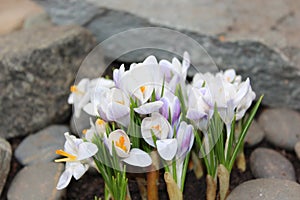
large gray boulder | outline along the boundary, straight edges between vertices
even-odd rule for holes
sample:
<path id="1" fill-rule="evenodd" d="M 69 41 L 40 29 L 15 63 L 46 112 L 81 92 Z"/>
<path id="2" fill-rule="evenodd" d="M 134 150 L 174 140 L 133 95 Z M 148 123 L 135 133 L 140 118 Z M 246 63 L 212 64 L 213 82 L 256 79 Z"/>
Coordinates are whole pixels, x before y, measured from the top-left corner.
<path id="1" fill-rule="evenodd" d="M 0 37 L 0 89 L 1 93 L 0 98 L 0 136 L 7 138 L 24 135 L 40 129 L 52 123 L 65 121 L 70 116 L 71 108 L 67 103 L 70 85 L 74 82 L 75 75 L 83 59 L 95 45 L 95 40 L 89 32 L 82 28 L 75 26 L 65 26 L 63 27 L 53 27 L 25 30 L 11 34 L 6 36 Z"/>
<path id="2" fill-rule="evenodd" d="M 140 61 L 150 54 L 158 54 L 165 58 L 169 58 L 175 54 L 180 55 L 186 50 L 191 53 L 192 62 L 196 67 L 189 71 L 189 75 L 193 75 L 197 71 L 215 71 L 214 63 L 221 69 L 234 68 L 245 77 L 249 76 L 257 96 L 264 94 L 263 104 L 273 107 L 286 107 L 294 109 L 300 109 L 300 91 L 299 87 L 300 81 L 300 51 L 299 38 L 295 37 L 299 31 L 298 28 L 300 15 L 292 10 L 300 7 L 299 1 L 291 0 L 292 7 L 279 0 L 274 3 L 256 2 L 249 5 L 240 0 L 235 1 L 234 5 L 223 2 L 207 3 L 195 1 L 173 3 L 169 1 L 160 2 L 156 1 L 150 1 L 146 4 L 137 0 L 125 4 L 119 1 L 101 1 L 89 0 L 88 4 L 94 4 L 98 11 L 93 10 L 93 17 L 83 23 L 79 21 L 96 36 L 99 42 L 103 42 L 112 35 L 134 28 L 149 27 L 166 27 L 180 31 L 190 37 L 203 46 L 214 62 L 203 51 L 178 37 L 157 32 L 139 32 L 130 38 L 114 38 L 102 46 L 105 51 L 105 55 L 113 59 L 117 58 L 122 62 L 136 62 Z M 50 12 L 51 18 L 63 23 L 65 16 L 59 21 L 59 15 L 52 11 L 61 9 L 60 4 L 53 4 L 48 1 L 43 1 L 42 5 Z M 157 47 L 163 47 L 172 53 L 157 51 Z M 253 16 L 254 11 L 259 11 L 258 16 Z M 134 51 L 142 47 L 148 49 Z M 132 52 L 127 52 L 130 47 Z"/>

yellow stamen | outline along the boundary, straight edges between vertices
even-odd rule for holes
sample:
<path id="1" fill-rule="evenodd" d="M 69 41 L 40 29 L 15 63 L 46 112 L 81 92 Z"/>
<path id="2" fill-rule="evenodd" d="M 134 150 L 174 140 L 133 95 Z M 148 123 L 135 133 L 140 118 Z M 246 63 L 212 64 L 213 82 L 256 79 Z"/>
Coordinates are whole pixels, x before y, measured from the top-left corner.
<path id="1" fill-rule="evenodd" d="M 100 125 L 104 125 L 105 123 L 105 121 L 101 119 L 98 118 L 96 121 L 97 124 Z"/>
<path id="2" fill-rule="evenodd" d="M 146 86 L 142 86 L 141 85 L 140 90 L 144 95 L 145 89 L 146 91 Z"/>
<path id="3" fill-rule="evenodd" d="M 161 129 L 160 125 L 155 125 L 157 126 L 152 126 L 152 128 L 158 131 L 161 131 Z"/>
<path id="4" fill-rule="evenodd" d="M 125 151 L 127 151 L 127 149 L 125 145 L 125 137 L 124 136 L 120 136 L 119 141 L 116 141 L 116 146 L 124 150 Z"/>
<path id="5" fill-rule="evenodd" d="M 83 129 L 82 132 L 82 134 L 86 134 L 87 133 L 87 129 Z"/>
<path id="6" fill-rule="evenodd" d="M 65 162 L 76 161 L 77 157 L 62 150 L 56 150 L 56 154 L 63 156 L 67 157 L 66 158 L 56 159 L 55 162 Z"/>
<path id="7" fill-rule="evenodd" d="M 115 101 L 118 103 L 124 105 L 126 103 L 123 101 Z"/>
<path id="8" fill-rule="evenodd" d="M 73 85 L 70 87 L 70 91 L 73 93 L 80 94 L 84 94 L 84 92 L 83 92 L 77 89 L 79 88 L 75 85 Z"/>

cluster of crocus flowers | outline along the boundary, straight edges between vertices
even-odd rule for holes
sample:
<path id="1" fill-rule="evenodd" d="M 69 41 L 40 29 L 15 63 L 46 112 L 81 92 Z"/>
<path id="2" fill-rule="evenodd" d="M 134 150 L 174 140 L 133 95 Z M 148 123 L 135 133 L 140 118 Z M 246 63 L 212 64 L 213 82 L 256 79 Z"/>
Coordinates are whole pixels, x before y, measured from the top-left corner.
<path id="1" fill-rule="evenodd" d="M 90 119 L 90 128 L 83 131 L 82 140 L 66 134 L 65 150 L 58 150 L 57 154 L 67 157 L 56 161 L 66 161 L 66 170 L 62 175 L 57 187 L 59 189 L 66 187 L 70 181 L 71 177 L 80 178 L 90 165 L 95 166 L 104 178 L 109 193 L 116 199 L 123 199 L 128 193 L 126 175 L 126 166 L 137 167 L 145 169 L 154 169 L 150 166 L 164 166 L 166 172 L 165 177 L 168 187 L 168 191 L 173 191 L 171 195 L 178 194 L 181 199 L 190 156 L 195 140 L 201 151 L 195 154 L 205 155 L 207 167 L 218 162 L 206 158 L 215 148 L 211 138 L 217 115 L 225 129 L 224 144 L 218 144 L 223 147 L 222 156 L 230 160 L 233 150 L 230 145 L 233 145 L 233 123 L 243 118 L 255 97 L 255 93 L 252 91 L 249 78 L 243 81 L 241 76 L 237 75 L 233 69 L 215 74 L 208 73 L 204 74 L 199 73 L 194 76 L 191 83 L 186 82 L 187 72 L 190 66 L 189 54 L 184 52 L 182 62 L 175 58 L 171 61 L 165 60 L 158 61 L 154 56 L 147 57 L 142 63 L 132 63 L 126 71 L 124 64 L 118 69 L 114 69 L 112 80 L 104 78 L 88 79 L 83 79 L 76 85 L 70 86 L 71 94 L 69 98 L 69 103 L 74 105 L 75 116 L 80 117 L 81 110 L 98 119 L 94 122 Z M 223 133 L 223 129 L 215 129 L 220 130 L 218 136 Z M 119 170 L 125 170 L 120 176 Z M 92 157 L 95 164 L 90 163 Z M 154 153 L 158 159 L 153 159 Z M 123 188 L 119 193 L 118 187 Z M 216 170 L 211 175 L 216 175 Z M 158 197 L 150 197 L 154 199 Z"/>

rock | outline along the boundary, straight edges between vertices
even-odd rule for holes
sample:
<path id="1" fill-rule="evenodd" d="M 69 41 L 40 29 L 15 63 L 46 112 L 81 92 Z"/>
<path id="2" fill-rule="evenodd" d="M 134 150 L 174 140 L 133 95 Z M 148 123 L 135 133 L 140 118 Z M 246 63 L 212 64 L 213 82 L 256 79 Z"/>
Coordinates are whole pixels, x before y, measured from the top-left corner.
<path id="1" fill-rule="evenodd" d="M 93 4 L 89 3 L 88 1 L 76 0 L 63 0 L 65 1 L 57 0 L 34 0 L 34 1 L 43 6 L 48 13 L 52 16 L 52 20 L 55 24 L 64 25 L 68 25 L 73 24 L 83 25 L 88 22 L 95 16 L 104 12 L 105 10 L 98 7 Z"/>
<path id="2" fill-rule="evenodd" d="M 59 149 L 63 149 L 65 141 L 64 133 L 70 131 L 68 127 L 63 125 L 52 125 L 34 134 L 27 136 L 20 144 L 17 148 L 14 154 L 18 161 L 23 165 L 30 165 L 42 162 L 47 163 L 52 161 L 59 156 L 55 154 L 55 150 Z"/>
<path id="3" fill-rule="evenodd" d="M 43 12 L 43 8 L 39 6 L 30 0 L 1 0 L 0 13 L 0 35 L 2 34 L 6 34 L 16 30 L 21 29 L 24 20 L 28 17 L 35 14 Z"/>
<path id="4" fill-rule="evenodd" d="M 264 130 L 266 135 L 266 139 L 271 143 L 279 147 L 289 150 L 294 150 L 294 147 L 298 140 L 300 142 L 300 114 L 296 111 L 285 109 L 268 109 L 263 111 L 260 115 L 258 122 Z"/>
<path id="5" fill-rule="evenodd" d="M 256 180 L 251 180 L 243 183 L 238 186 L 231 192 L 227 198 L 227 200 L 241 200 L 239 199 L 248 200 L 297 200 L 299 199 L 300 189 L 300 185 L 294 182 L 286 180 L 274 179 L 254 179 Z"/>
<path id="6" fill-rule="evenodd" d="M 11 157 L 12 153 L 11 146 L 7 141 L 0 137 L 0 173 L 0 197 L 4 186 L 6 182 L 6 179 L 10 169 L 10 165 Z"/>
<path id="7" fill-rule="evenodd" d="M 289 160 L 280 154 L 273 150 L 265 148 L 257 148 L 251 153 L 250 160 L 250 167 L 253 174 L 256 178 L 272 178 L 283 179 L 287 180 L 296 181 L 295 171 L 293 166 Z"/>
<path id="8" fill-rule="evenodd" d="M 261 142 L 263 140 L 264 136 L 265 135 L 263 130 L 257 122 L 256 120 L 253 120 L 251 125 L 247 133 L 244 141 L 247 146 L 254 146 Z"/>
<path id="9" fill-rule="evenodd" d="M 296 154 L 299 160 L 300 158 L 300 141 L 296 143 L 295 148 L 296 149 L 294 149 Z"/>
<path id="10" fill-rule="evenodd" d="M 45 27 L 53 25 L 52 24 L 51 20 L 47 13 L 43 12 L 44 13 L 39 13 L 35 15 L 29 17 L 24 21 L 23 28 L 25 29 L 32 28 L 36 28 L 36 27 L 40 28 Z"/>
<path id="11" fill-rule="evenodd" d="M 64 165 L 60 163 L 39 163 L 41 164 L 27 166 L 20 170 L 13 180 L 9 188 L 7 195 L 7 200 L 26 200 L 31 199 L 58 200 L 63 198 L 65 191 L 56 189 L 56 185 L 62 172 L 64 169 Z"/>
<path id="12" fill-rule="evenodd" d="M 271 15 L 262 23 L 273 24 L 269 26 L 262 25 L 260 18 L 250 17 L 253 23 L 244 23 L 250 18 L 238 17 L 232 9 L 247 16 L 244 10 L 253 10 L 264 8 L 260 13 L 262 15 L 266 14 L 265 3 L 257 2 L 245 7 L 243 1 L 238 0 L 236 5 L 229 9 L 227 4 L 221 2 L 199 5 L 199 2 L 193 1 L 180 7 L 181 3 L 173 4 L 168 1 L 163 4 L 172 7 L 165 10 L 161 2 L 151 1 L 145 5 L 140 2 L 126 4 L 119 7 L 120 2 L 114 1 L 113 3 L 89 1 L 106 8 L 106 12 L 100 12 L 83 25 L 97 37 L 100 43 L 114 34 L 129 30 L 133 28 L 164 26 L 179 30 L 190 38 L 153 31 L 140 30 L 128 37 L 115 37 L 105 44 L 101 44 L 107 57 L 123 62 L 139 62 L 150 54 L 159 55 L 159 58 L 170 58 L 175 55 L 180 56 L 186 49 L 190 52 L 193 65 L 198 67 L 191 68 L 188 73 L 191 77 L 197 71 L 215 71 L 219 69 L 234 68 L 244 77 L 250 77 L 253 88 L 258 97 L 264 93 L 263 104 L 273 107 L 286 107 L 294 109 L 300 109 L 300 70 L 297 55 L 300 55 L 300 45 L 294 48 L 296 53 L 291 53 L 292 58 L 288 58 L 283 51 L 278 50 L 277 46 L 283 49 L 287 49 L 289 44 L 300 44 L 299 37 L 293 37 L 299 32 L 294 25 L 288 25 L 289 19 L 291 24 L 299 23 L 298 15 L 293 12 L 295 17 L 289 15 L 289 7 L 281 6 L 282 2 L 275 4 L 267 4 Z M 261 27 L 269 28 L 275 23 L 275 29 L 280 27 L 281 32 L 268 30 L 260 31 Z M 270 37 L 265 40 L 261 39 L 257 40 L 253 30 L 258 30 L 259 37 Z M 286 39 L 283 35 L 293 36 L 292 43 L 282 41 Z M 149 14 L 149 6 L 154 8 L 159 15 Z M 180 10 L 181 15 L 168 15 L 167 12 L 172 12 Z M 205 12 L 194 12 L 195 6 L 205 10 Z M 50 13 L 52 19 L 60 18 L 58 14 Z M 229 40 L 225 39 L 233 32 L 238 32 Z M 277 20 L 281 21 L 282 18 L 284 22 L 284 26 L 277 24 Z M 207 16 L 211 16 L 213 21 L 207 20 Z M 296 0 L 291 0 L 298 8 Z M 285 27 L 292 32 L 287 33 Z M 279 13 L 283 17 L 278 19 Z M 225 37 L 218 37 L 224 33 Z M 194 43 L 202 45 L 190 45 Z M 108 10 L 112 8 L 117 10 Z M 243 39 L 238 40 L 233 38 Z"/>
<path id="13" fill-rule="evenodd" d="M 71 108 L 67 103 L 67 99 L 69 95 L 69 87 L 74 81 L 74 75 L 77 71 L 82 60 L 95 45 L 94 39 L 89 32 L 82 28 L 75 26 L 66 26 L 62 27 L 51 27 L 39 29 L 35 29 L 23 30 L 0 38 L 0 66 L 1 70 L 0 79 L 0 89 L 1 93 L 0 102 L 0 127 L 1 131 L 0 136 L 7 138 L 24 135 L 31 133 L 45 127 L 50 124 L 63 122 L 70 116 Z"/>

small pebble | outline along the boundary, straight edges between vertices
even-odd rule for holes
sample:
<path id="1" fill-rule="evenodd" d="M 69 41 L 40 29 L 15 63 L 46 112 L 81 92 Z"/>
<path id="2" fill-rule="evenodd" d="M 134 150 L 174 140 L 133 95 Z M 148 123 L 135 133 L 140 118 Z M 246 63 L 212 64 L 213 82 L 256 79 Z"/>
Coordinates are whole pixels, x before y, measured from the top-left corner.
<path id="1" fill-rule="evenodd" d="M 268 109 L 263 111 L 260 116 L 258 121 L 260 126 L 264 129 L 266 135 L 265 136 L 268 141 L 274 145 L 283 148 L 287 150 L 293 151 L 297 141 L 300 141 L 300 115 L 297 111 L 281 108 L 283 109 Z"/>
<path id="2" fill-rule="evenodd" d="M 64 169 L 64 165 L 60 163 L 39 163 L 39 164 L 27 166 L 20 170 L 14 178 L 9 188 L 7 196 L 7 200 L 57 200 L 62 199 L 65 193 L 65 190 L 57 190 L 56 187 L 58 181 L 61 174 Z"/>
<path id="3" fill-rule="evenodd" d="M 254 179 L 256 180 L 251 180 L 243 183 L 238 186 L 231 192 L 227 198 L 227 200 L 299 200 L 300 196 L 300 185 L 297 183 L 290 181 L 286 180 L 274 179 Z"/>
<path id="4" fill-rule="evenodd" d="M 64 133 L 69 131 L 69 127 L 62 125 L 52 125 L 34 134 L 27 136 L 21 143 L 17 148 L 14 154 L 18 161 L 23 165 L 28 165 L 35 164 L 41 162 L 50 162 L 59 156 L 55 154 L 55 150 L 59 149 L 63 149 L 65 141 Z"/>
<path id="5" fill-rule="evenodd" d="M 277 152 L 271 149 L 263 148 L 256 148 L 252 153 L 250 157 L 250 167 L 253 174 L 256 178 L 271 178 L 284 179 L 294 181 L 296 181 L 296 177 L 294 168 L 290 161 L 286 158 Z"/>
<path id="6" fill-rule="evenodd" d="M 256 120 L 253 120 L 251 125 L 246 135 L 245 140 L 245 144 L 250 147 L 254 146 L 261 142 L 263 139 L 265 135 L 264 131 L 263 130 L 257 122 Z"/>
<path id="7" fill-rule="evenodd" d="M 6 179 L 10 169 L 10 165 L 11 157 L 12 153 L 11 146 L 6 140 L 0 137 L 0 196 L 6 181 Z"/>

